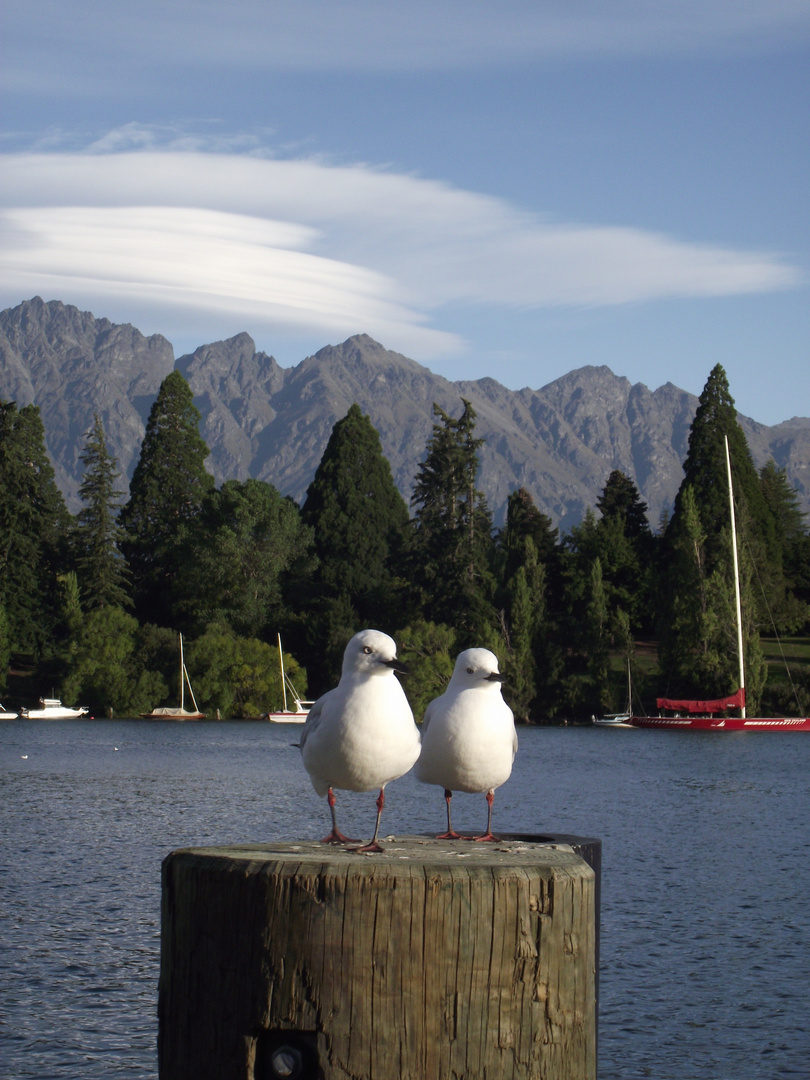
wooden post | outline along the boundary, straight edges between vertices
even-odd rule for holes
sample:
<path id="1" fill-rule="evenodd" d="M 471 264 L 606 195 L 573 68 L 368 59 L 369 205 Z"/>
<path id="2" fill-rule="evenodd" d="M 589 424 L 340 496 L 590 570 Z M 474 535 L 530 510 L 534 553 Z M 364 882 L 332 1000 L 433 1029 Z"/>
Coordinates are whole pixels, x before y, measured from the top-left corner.
<path id="1" fill-rule="evenodd" d="M 335 1080 L 439 1080 L 457 1076 L 469 1080 L 596 1080 L 597 876 L 572 843 L 543 843 L 524 837 L 496 843 L 448 842 L 419 836 L 386 841 L 384 853 L 370 856 L 309 842 L 177 850 L 163 864 L 159 1053 L 161 1080 Z"/>

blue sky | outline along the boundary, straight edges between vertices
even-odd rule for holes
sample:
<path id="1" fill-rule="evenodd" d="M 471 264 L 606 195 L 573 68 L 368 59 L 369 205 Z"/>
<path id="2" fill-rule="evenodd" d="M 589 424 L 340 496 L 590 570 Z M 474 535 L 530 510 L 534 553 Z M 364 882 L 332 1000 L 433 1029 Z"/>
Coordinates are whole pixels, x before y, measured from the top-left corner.
<path id="1" fill-rule="evenodd" d="M 0 307 L 11 306 L 38 293 L 169 338 L 178 354 L 245 329 L 285 367 L 361 331 L 452 379 L 494 377 L 511 388 L 540 387 L 576 367 L 595 363 L 654 388 L 668 381 L 699 394 L 714 363 L 723 363 L 739 410 L 767 424 L 810 413 L 810 239 L 808 225 L 810 0 L 489 0 L 324 0 L 160 0 L 4 0 L 0 62 Z"/>

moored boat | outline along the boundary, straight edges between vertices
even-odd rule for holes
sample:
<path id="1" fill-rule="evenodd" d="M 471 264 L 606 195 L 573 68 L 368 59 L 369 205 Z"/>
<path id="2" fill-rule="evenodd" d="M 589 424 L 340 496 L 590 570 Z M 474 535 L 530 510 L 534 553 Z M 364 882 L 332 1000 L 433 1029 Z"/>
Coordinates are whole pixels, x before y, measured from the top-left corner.
<path id="1" fill-rule="evenodd" d="M 600 717 L 592 716 L 592 723 L 596 726 L 614 728 L 630 728 L 634 726 L 631 722 L 632 712 L 632 688 L 630 662 L 628 659 L 627 670 L 627 705 L 625 711 L 617 713 L 606 714 Z"/>
<path id="2" fill-rule="evenodd" d="M 179 634 L 179 652 L 180 660 L 179 683 L 180 687 L 179 700 L 179 706 L 158 707 L 147 713 L 140 714 L 143 719 L 158 719 L 182 721 L 205 719 L 206 715 L 198 709 L 184 660 L 183 643 L 182 634 Z M 185 708 L 185 688 L 187 684 L 194 708 L 192 711 Z"/>
<path id="3" fill-rule="evenodd" d="M 810 731 L 810 717 L 746 717 L 744 657 L 736 527 L 730 456 L 727 435 L 725 445 L 729 496 L 730 520 L 735 591 L 737 642 L 740 687 L 733 694 L 723 698 L 702 700 L 657 698 L 658 716 L 630 716 L 630 724 L 635 727 L 654 728 L 669 730 L 737 731 L 746 730 L 773 731 Z M 735 717 L 723 715 L 730 709 L 739 709 L 740 715 Z M 675 715 L 661 715 L 668 711 Z"/>
<path id="4" fill-rule="evenodd" d="M 283 699 L 283 707 L 281 711 L 268 712 L 261 717 L 271 723 L 300 724 L 305 723 L 308 712 L 313 702 L 301 699 L 284 668 L 283 655 L 280 634 L 277 635 L 278 645 L 279 661 Z M 289 709 L 287 693 L 289 689 L 294 708 Z"/>
<path id="5" fill-rule="evenodd" d="M 79 707 L 73 708 L 64 706 L 60 699 L 50 698 L 39 698 L 39 708 L 29 709 L 22 707 L 20 714 L 25 719 L 44 719 L 49 720 L 72 719 L 87 715 L 89 711 L 87 707 Z"/>
<path id="6" fill-rule="evenodd" d="M 5 709 L 1 703 L 0 706 L 0 720 L 9 720 L 17 718 L 18 714 Z"/>

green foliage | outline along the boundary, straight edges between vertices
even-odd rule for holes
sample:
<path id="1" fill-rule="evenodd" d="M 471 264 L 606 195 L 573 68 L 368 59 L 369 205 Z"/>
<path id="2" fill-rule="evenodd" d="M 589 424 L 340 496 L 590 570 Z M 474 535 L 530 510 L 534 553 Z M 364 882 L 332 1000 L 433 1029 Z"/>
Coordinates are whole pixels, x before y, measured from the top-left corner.
<path id="1" fill-rule="evenodd" d="M 591 567 L 590 584 L 587 612 L 587 628 L 589 667 L 589 673 L 593 684 L 600 710 L 604 711 L 610 707 L 611 702 L 609 680 L 609 615 L 607 598 L 600 560 L 597 556 Z"/>
<path id="2" fill-rule="evenodd" d="M 379 434 L 357 404 L 353 404 L 344 418 L 335 424 L 322 458 L 307 492 L 302 511 L 303 520 L 313 530 L 315 549 L 319 562 L 315 578 L 322 596 L 345 598 L 356 612 L 360 623 L 375 621 L 388 609 L 397 586 L 393 564 L 400 551 L 408 519 L 408 509 L 394 483 L 389 463 L 382 453 Z"/>
<path id="3" fill-rule="evenodd" d="M 805 526 L 805 514 L 800 510 L 798 494 L 788 481 L 785 470 L 778 468 L 771 458 L 760 470 L 759 475 L 763 496 L 774 521 L 774 541 L 769 551 L 769 579 L 767 585 L 767 603 L 771 621 L 779 633 L 795 633 L 810 621 L 810 577 L 804 553 L 810 554 Z"/>
<path id="4" fill-rule="evenodd" d="M 421 722 L 429 702 L 444 693 L 452 675 L 456 655 L 459 650 L 456 632 L 449 626 L 424 620 L 417 620 L 395 633 L 399 655 L 409 668 L 409 674 L 400 678 L 417 722 Z"/>
<path id="5" fill-rule="evenodd" d="M 736 420 L 736 410 L 724 369 L 718 364 L 711 372 L 699 400 L 699 404 L 690 431 L 687 459 L 684 464 L 684 479 L 675 501 L 674 513 L 667 532 L 667 538 L 677 537 L 682 517 L 682 493 L 686 487 L 691 487 L 704 534 L 709 571 L 713 570 L 722 556 L 722 537 L 729 519 L 727 471 L 724 438 L 728 438 L 735 497 L 738 504 L 746 506 L 752 529 L 752 536 L 769 546 L 773 541 L 773 519 L 765 501 L 759 479 L 742 430 Z"/>
<path id="6" fill-rule="evenodd" d="M 462 398 L 464 407 L 461 418 L 453 419 L 434 403 L 433 410 L 436 417 L 425 460 L 419 466 L 412 499 L 416 512 L 409 556 L 410 579 L 421 592 L 421 604 L 436 620 L 455 624 L 461 632 L 461 645 L 481 645 L 484 639 L 492 637 L 494 626 L 493 598 L 496 584 L 492 568 L 494 554 L 491 517 L 483 494 L 474 487 L 479 469 L 478 451 L 484 440 L 473 438 L 476 415 L 470 403 Z"/>
<path id="7" fill-rule="evenodd" d="M 739 426 L 724 369 L 718 364 L 709 375 L 691 428 L 684 480 L 676 498 L 674 513 L 665 537 L 666 566 L 663 578 L 661 661 L 670 692 L 723 696 L 739 687 L 728 481 L 724 437 L 728 439 L 736 512 L 747 702 L 750 711 L 756 708 L 766 675 L 759 642 L 759 626 L 768 613 L 767 596 L 785 597 L 780 555 L 776 543 L 776 521 L 751 458 L 743 432 Z"/>
<path id="8" fill-rule="evenodd" d="M 173 609 L 176 622 L 189 634 L 200 635 L 210 623 L 225 622 L 240 636 L 264 636 L 282 624 L 286 618 L 282 592 L 285 575 L 294 566 L 300 574 L 311 545 L 311 532 L 302 522 L 297 506 L 288 498 L 282 497 L 272 485 L 255 479 L 242 482 L 233 480 L 205 494 L 199 513 L 193 522 L 180 526 L 178 543 L 186 553 L 173 582 Z"/>
<path id="9" fill-rule="evenodd" d="M 222 717 L 249 718 L 282 708 L 283 698 L 280 669 L 276 650 L 266 643 L 257 639 L 236 636 L 225 624 L 216 624 L 209 627 L 203 636 L 187 646 L 187 665 L 199 704 L 209 714 L 218 709 Z M 305 696 L 307 691 L 306 673 L 291 656 L 285 654 L 284 662 L 287 673 L 299 692 Z"/>
<path id="10" fill-rule="evenodd" d="M 71 648 L 70 670 L 61 687 L 62 698 L 67 702 L 80 702 L 103 714 L 111 710 L 117 715 L 132 716 L 149 710 L 167 694 L 166 684 L 158 673 L 143 669 L 137 660 L 137 641 L 138 625 L 135 618 L 120 608 L 107 605 L 89 613 L 83 620 Z"/>
<path id="11" fill-rule="evenodd" d="M 69 517 L 45 449 L 44 432 L 38 407 L 31 405 L 18 410 L 16 404 L 0 401 L 0 560 L 0 602 L 4 605 L 10 629 L 11 649 L 41 656 L 53 647 L 58 618 L 57 597 L 57 575 L 65 565 L 65 539 L 68 529 Z"/>
<path id="12" fill-rule="evenodd" d="M 78 513 L 72 539 L 73 555 L 84 609 L 89 612 L 105 606 L 130 607 L 132 602 L 128 590 L 129 574 L 119 547 L 125 535 L 117 522 L 118 500 L 121 494 L 114 486 L 118 476 L 115 458 L 108 453 L 102 422 L 96 413 L 93 426 L 80 458 L 85 468 L 79 494 L 84 506 Z"/>
<path id="13" fill-rule="evenodd" d="M 7 678 L 11 652 L 10 641 L 10 629 L 4 605 L 0 602 L 0 692 L 4 692 L 6 688 Z"/>
<path id="14" fill-rule="evenodd" d="M 313 535 L 317 564 L 314 574 L 299 591 L 298 599 L 308 601 L 306 664 L 314 685 L 326 690 L 339 677 L 343 650 L 352 634 L 363 627 L 390 628 L 392 613 L 403 613 L 403 585 L 399 569 L 408 516 L 407 506 L 393 482 L 390 466 L 382 451 L 379 434 L 356 403 L 335 426 L 307 493 L 301 516 Z"/>
<path id="15" fill-rule="evenodd" d="M 626 535 L 635 539 L 649 535 L 650 531 L 647 516 L 647 505 L 641 499 L 635 483 L 619 470 L 613 470 L 610 474 L 602 493 L 597 501 L 597 506 L 602 515 L 602 520 L 608 521 L 619 517 L 623 523 L 623 531 Z"/>
<path id="16" fill-rule="evenodd" d="M 181 528 L 197 518 L 205 494 L 213 488 L 213 479 L 203 466 L 209 451 L 198 430 L 200 415 L 194 404 L 188 382 L 175 370 L 163 381 L 149 417 L 139 459 L 130 486 L 130 497 L 119 518 L 127 539 L 122 546 L 132 572 L 137 612 L 142 619 L 165 625 L 172 625 L 170 605 L 172 583 L 185 556 L 185 548 L 180 538 Z"/>

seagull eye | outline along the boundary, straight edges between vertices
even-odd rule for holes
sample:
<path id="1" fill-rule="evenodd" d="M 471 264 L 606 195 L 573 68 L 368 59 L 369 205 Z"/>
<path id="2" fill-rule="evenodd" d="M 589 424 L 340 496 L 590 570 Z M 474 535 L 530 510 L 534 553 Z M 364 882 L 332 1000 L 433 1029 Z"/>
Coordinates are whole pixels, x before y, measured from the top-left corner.
<path id="1" fill-rule="evenodd" d="M 467 667 L 466 671 L 468 674 L 472 674 L 474 673 L 474 669 L 470 667 Z"/>
<path id="2" fill-rule="evenodd" d="M 372 648 L 367 646 L 363 648 L 363 652 L 366 654 L 371 654 L 373 650 L 372 649 Z"/>

